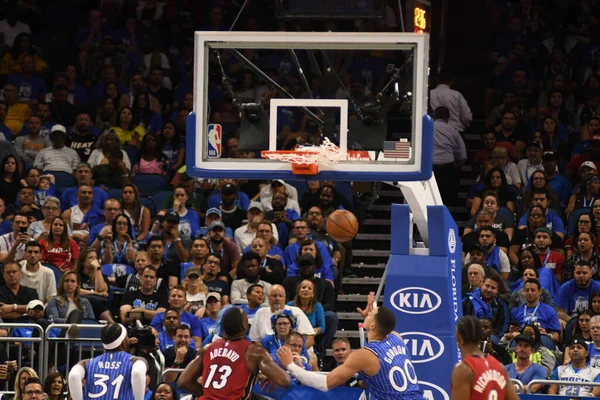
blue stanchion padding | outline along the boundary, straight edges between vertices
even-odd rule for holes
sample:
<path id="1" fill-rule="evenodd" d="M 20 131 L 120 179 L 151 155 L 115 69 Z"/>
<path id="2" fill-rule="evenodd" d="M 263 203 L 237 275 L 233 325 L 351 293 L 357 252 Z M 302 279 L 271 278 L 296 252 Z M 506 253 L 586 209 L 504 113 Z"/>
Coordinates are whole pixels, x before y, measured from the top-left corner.
<path id="1" fill-rule="evenodd" d="M 339 387 L 327 392 L 323 392 L 309 387 L 301 386 L 294 386 L 288 389 L 277 388 L 272 393 L 262 392 L 261 393 L 259 385 L 255 385 L 253 392 L 276 400 L 337 400 L 341 399 L 348 400 L 358 400 L 362 392 L 360 388 Z"/>
<path id="2" fill-rule="evenodd" d="M 392 211 L 391 253 L 388 269 L 384 297 L 384 305 L 394 311 L 396 318 L 396 330 L 401 333 L 411 353 L 413 363 L 426 398 L 433 400 L 449 400 L 452 367 L 460 360 L 460 353 L 457 347 L 455 333 L 456 321 L 462 316 L 461 295 L 461 244 L 458 238 L 458 227 L 445 206 L 428 206 L 429 255 L 410 255 L 411 238 L 409 236 L 410 210 L 408 205 L 393 204 Z"/>
<path id="3" fill-rule="evenodd" d="M 542 394 L 519 394 L 519 396 L 520 400 L 570 400 L 574 399 L 574 397 L 572 396 L 547 395 Z M 580 397 L 576 397 L 575 398 L 579 398 Z"/>

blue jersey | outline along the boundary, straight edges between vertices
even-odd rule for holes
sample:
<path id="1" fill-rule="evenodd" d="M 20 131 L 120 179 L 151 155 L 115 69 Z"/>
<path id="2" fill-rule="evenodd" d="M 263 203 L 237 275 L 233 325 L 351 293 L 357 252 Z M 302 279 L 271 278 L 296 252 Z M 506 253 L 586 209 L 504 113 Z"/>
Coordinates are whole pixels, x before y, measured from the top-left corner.
<path id="1" fill-rule="evenodd" d="M 133 389 L 131 383 L 132 364 L 131 360 L 133 355 L 122 351 L 117 352 L 108 352 L 92 359 L 87 363 L 86 372 L 84 394 L 84 399 L 89 400 L 99 399 L 106 400 L 134 400 Z"/>
<path id="2" fill-rule="evenodd" d="M 373 376 L 369 376 L 360 371 L 358 379 L 364 382 L 372 399 L 381 400 L 402 400 L 423 399 L 423 393 L 418 384 L 418 379 L 410 358 L 410 354 L 405 344 L 400 338 L 393 334 L 389 334 L 385 340 L 369 342 L 364 348 L 375 354 L 380 361 L 380 368 L 378 373 Z"/>

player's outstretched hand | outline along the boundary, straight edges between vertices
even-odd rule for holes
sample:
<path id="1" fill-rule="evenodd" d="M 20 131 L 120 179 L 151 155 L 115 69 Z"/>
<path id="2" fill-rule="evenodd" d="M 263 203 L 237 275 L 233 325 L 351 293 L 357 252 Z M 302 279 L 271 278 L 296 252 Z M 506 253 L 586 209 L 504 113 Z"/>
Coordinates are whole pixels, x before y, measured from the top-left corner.
<path id="1" fill-rule="evenodd" d="M 277 352 L 277 356 L 282 366 L 286 367 L 290 364 L 294 362 L 294 357 L 292 352 L 287 346 L 283 346 L 279 348 Z"/>
<path id="2" fill-rule="evenodd" d="M 372 312 L 374 307 L 373 307 L 375 299 L 375 292 L 370 292 L 368 296 L 368 299 L 367 304 L 364 310 L 359 308 L 357 308 L 357 310 L 361 315 L 364 319 L 365 318 Z"/>

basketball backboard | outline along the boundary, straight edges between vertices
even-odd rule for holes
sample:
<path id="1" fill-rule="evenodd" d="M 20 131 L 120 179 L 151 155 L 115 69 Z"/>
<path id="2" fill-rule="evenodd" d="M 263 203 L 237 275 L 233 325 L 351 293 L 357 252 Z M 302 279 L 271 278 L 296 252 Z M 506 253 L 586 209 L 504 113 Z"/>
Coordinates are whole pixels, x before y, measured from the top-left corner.
<path id="1" fill-rule="evenodd" d="M 187 173 L 195 177 L 253 179 L 384 181 L 421 181 L 431 178 L 433 121 L 427 116 L 428 34 L 394 33 L 201 32 L 195 32 L 195 53 L 194 112 L 189 114 L 187 122 Z M 293 173 L 290 162 L 261 158 L 264 151 L 277 151 L 319 145 L 325 137 L 339 147 L 340 161 L 320 165 L 317 175 L 298 175 Z"/>

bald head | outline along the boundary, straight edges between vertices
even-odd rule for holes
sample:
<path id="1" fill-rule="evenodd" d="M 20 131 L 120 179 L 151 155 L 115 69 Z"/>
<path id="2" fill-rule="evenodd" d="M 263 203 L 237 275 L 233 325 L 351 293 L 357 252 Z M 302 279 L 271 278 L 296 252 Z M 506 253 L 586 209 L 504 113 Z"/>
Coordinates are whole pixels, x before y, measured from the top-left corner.
<path id="1" fill-rule="evenodd" d="M 275 312 L 284 308 L 285 304 L 286 293 L 284 288 L 280 285 L 272 285 L 268 293 L 268 301 L 272 312 Z"/>

